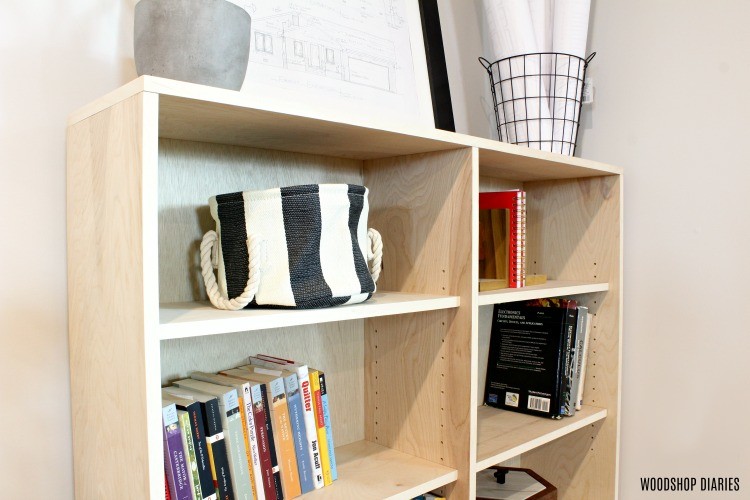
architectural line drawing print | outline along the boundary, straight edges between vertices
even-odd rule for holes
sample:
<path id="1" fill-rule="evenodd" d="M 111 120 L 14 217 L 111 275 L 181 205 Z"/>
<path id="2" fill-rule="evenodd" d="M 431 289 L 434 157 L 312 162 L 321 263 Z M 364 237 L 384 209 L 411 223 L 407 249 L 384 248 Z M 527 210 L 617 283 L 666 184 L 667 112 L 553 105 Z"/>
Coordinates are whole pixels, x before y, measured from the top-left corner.
<path id="1" fill-rule="evenodd" d="M 399 29 L 405 22 L 405 20 L 400 13 L 399 6 L 396 0 L 383 0 L 389 25 L 395 29 Z"/>
<path id="2" fill-rule="evenodd" d="M 250 60 L 255 63 L 295 70 L 372 87 L 391 92 L 396 92 L 397 59 L 394 43 L 390 40 L 379 37 L 363 31 L 313 16 L 290 12 L 257 19 L 253 22 Z"/>
<path id="3" fill-rule="evenodd" d="M 237 0 L 237 4 L 251 14 L 250 57 L 243 92 L 326 111 L 356 112 L 367 117 L 402 120 L 429 126 L 432 120 L 431 107 L 418 8 L 414 0 Z"/>

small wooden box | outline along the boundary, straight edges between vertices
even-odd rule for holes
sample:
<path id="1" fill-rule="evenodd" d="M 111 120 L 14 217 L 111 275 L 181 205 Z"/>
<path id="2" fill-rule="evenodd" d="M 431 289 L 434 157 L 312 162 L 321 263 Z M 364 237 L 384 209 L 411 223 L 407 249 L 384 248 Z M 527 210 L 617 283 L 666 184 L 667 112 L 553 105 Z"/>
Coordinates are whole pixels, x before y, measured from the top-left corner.
<path id="1" fill-rule="evenodd" d="M 477 500 L 495 500 L 499 499 L 514 500 L 557 500 L 557 488 L 530 469 L 494 466 L 477 473 Z M 505 472 L 505 478 L 504 483 L 499 483 L 494 475 L 498 472 Z"/>

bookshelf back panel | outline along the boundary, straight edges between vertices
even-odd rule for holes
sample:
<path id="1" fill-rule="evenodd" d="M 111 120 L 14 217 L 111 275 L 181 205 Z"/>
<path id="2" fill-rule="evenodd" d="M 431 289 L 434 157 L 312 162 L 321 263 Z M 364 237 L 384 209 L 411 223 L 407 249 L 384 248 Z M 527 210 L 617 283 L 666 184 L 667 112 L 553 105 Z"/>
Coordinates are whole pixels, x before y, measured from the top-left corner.
<path id="1" fill-rule="evenodd" d="M 191 371 L 215 372 L 247 363 L 247 356 L 263 353 L 304 362 L 325 372 L 330 403 L 335 445 L 340 446 L 364 439 L 364 361 L 363 320 L 350 321 L 285 328 L 161 341 L 162 386 L 174 380 L 188 376 Z"/>
<path id="2" fill-rule="evenodd" d="M 521 467 L 531 468 L 557 487 L 559 499 L 593 499 L 616 498 L 614 471 L 603 465 L 607 463 L 614 446 L 606 443 L 602 429 L 614 422 L 609 414 L 606 419 L 600 420 L 521 455 Z"/>
<path id="3" fill-rule="evenodd" d="M 455 315 L 455 311 L 436 311 L 427 313 L 399 316 L 392 316 L 368 320 L 366 326 L 366 379 L 367 389 L 366 404 L 367 410 L 366 435 L 367 439 L 381 445 L 424 458 L 443 465 L 448 465 L 441 436 L 446 421 L 445 408 L 444 379 L 449 373 L 444 349 L 446 326 Z"/>
<path id="4" fill-rule="evenodd" d="M 455 267 L 456 247 L 468 247 L 470 243 L 470 213 L 469 186 L 472 149 L 412 155 L 365 162 L 365 180 L 371 188 L 370 201 L 370 218 L 372 226 L 380 231 L 383 237 L 383 253 L 384 271 L 377 285 L 384 290 L 420 293 L 449 294 L 460 294 L 457 276 L 461 276 L 465 269 Z"/>
<path id="5" fill-rule="evenodd" d="M 609 282 L 612 288 L 618 286 L 613 282 L 618 270 L 612 265 L 619 260 L 620 236 L 620 209 L 618 175 L 580 179 L 534 182 L 523 184 L 527 194 L 527 273 L 532 274 L 546 274 L 549 279 Z"/>
<path id="6" fill-rule="evenodd" d="M 304 154 L 160 138 L 159 145 L 159 266 L 160 302 L 173 302 L 206 300 L 200 272 L 199 250 L 200 240 L 205 232 L 216 227 L 209 213 L 208 200 L 210 196 L 237 191 L 259 190 L 292 185 L 318 183 L 362 183 L 362 161 Z"/>

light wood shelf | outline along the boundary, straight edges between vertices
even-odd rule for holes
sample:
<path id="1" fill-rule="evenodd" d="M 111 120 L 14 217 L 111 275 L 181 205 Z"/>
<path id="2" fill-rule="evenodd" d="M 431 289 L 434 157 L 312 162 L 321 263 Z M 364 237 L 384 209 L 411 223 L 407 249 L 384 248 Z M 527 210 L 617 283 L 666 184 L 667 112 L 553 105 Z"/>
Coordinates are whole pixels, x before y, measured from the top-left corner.
<path id="1" fill-rule="evenodd" d="M 450 468 L 363 440 L 344 446 L 336 448 L 337 465 L 340 478 L 330 486 L 307 494 L 304 498 L 334 500 L 365 499 L 402 499 L 406 500 L 456 481 L 458 471 Z"/>
<path id="2" fill-rule="evenodd" d="M 546 419 L 536 416 L 519 413 L 483 406 L 478 409 L 477 450 L 476 467 L 478 471 L 520 455 L 603 419 L 607 417 L 607 410 L 584 405 L 573 417 L 566 417 L 562 419 Z"/>
<path id="3" fill-rule="evenodd" d="M 271 109 L 260 96 L 143 76 L 71 114 L 67 134 L 67 197 L 69 329 L 74 467 L 77 499 L 116 498 L 123 490 L 138 498 L 160 498 L 164 493 L 160 386 L 194 370 L 216 371 L 243 363 L 249 353 L 264 352 L 305 361 L 326 371 L 340 480 L 309 496 L 328 498 L 409 498 L 439 487 L 450 500 L 473 498 L 477 469 L 514 456 L 557 486 L 560 499 L 616 497 L 618 472 L 622 309 L 622 168 L 453 133 L 365 121 L 353 122 L 303 106 L 276 103 Z M 203 233 L 214 226 L 206 206 L 210 195 L 288 185 L 330 182 L 364 184 L 370 189 L 368 225 L 382 232 L 385 265 L 374 298 L 367 303 L 320 310 L 268 310 L 218 311 L 207 305 L 199 271 L 198 246 Z M 589 406 L 572 418 L 556 421 L 480 408 L 489 337 L 489 304 L 573 294 L 595 315 L 586 379 Z M 527 193 L 527 272 L 557 278 L 542 286 L 478 293 L 478 192 L 522 187 Z M 123 463 L 134 464 L 123 476 Z"/>
<path id="4" fill-rule="evenodd" d="M 291 105 L 276 102 L 272 108 L 263 97 L 151 76 L 143 76 L 70 114 L 68 124 L 72 125 L 86 119 L 118 102 L 143 92 L 159 94 L 161 102 L 159 112 L 160 137 L 193 141 L 218 143 L 311 154 L 321 154 L 366 160 L 463 148 L 477 148 L 481 174 L 520 181 L 573 178 L 623 173 L 621 168 L 599 162 L 526 148 L 496 141 L 439 130 L 399 126 L 392 123 L 374 123 L 367 117 L 361 121 L 344 121 L 334 113 L 327 114 L 313 107 L 307 109 L 298 103 Z"/>
<path id="5" fill-rule="evenodd" d="M 224 311 L 215 309 L 207 302 L 195 302 L 162 304 L 160 310 L 159 338 L 163 340 L 237 332 L 297 326 L 413 313 L 455 308 L 460 305 L 460 298 L 456 296 L 441 296 L 394 292 L 377 292 L 367 302 L 333 308 L 297 310 L 275 309 L 248 309 L 240 311 Z"/>
<path id="6" fill-rule="evenodd" d="M 592 283 L 569 281 L 549 280 L 546 284 L 528 286 L 521 288 L 509 288 L 483 292 L 479 292 L 477 304 L 480 306 L 530 300 L 542 298 L 566 296 L 572 295 L 585 294 L 596 292 L 604 292 L 609 290 L 609 283 Z"/>

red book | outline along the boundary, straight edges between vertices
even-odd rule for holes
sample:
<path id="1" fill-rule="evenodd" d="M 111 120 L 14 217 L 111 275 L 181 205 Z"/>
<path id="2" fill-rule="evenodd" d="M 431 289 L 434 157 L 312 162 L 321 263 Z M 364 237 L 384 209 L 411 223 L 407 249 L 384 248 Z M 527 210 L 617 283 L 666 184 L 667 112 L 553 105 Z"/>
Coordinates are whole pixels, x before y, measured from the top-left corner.
<path id="1" fill-rule="evenodd" d="M 506 233 L 507 237 L 507 267 L 505 267 L 505 276 L 490 276 L 498 279 L 507 278 L 509 288 L 519 288 L 525 286 L 526 268 L 525 256 L 526 248 L 526 192 L 521 190 L 513 191 L 479 193 L 479 210 L 508 210 L 507 227 Z M 486 254 L 482 242 L 480 242 L 480 252 Z M 484 237 L 489 238 L 492 236 L 485 231 Z M 489 276 L 483 276 L 480 268 L 480 278 Z M 482 217 L 480 211 L 480 226 Z"/>
<path id="2" fill-rule="evenodd" d="M 171 500 L 171 497 L 169 489 L 166 474 L 166 470 L 165 473 L 165 500 Z"/>

